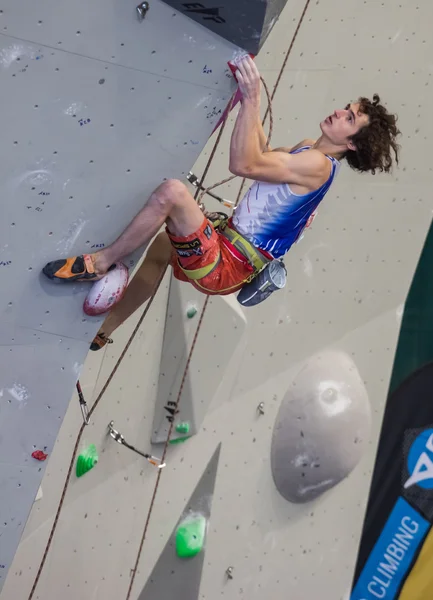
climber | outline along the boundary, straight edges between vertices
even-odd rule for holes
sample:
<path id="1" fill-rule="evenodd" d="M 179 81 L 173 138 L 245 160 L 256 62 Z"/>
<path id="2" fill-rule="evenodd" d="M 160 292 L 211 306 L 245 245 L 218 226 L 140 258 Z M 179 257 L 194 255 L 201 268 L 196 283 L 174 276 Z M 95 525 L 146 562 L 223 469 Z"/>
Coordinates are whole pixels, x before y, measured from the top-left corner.
<path id="1" fill-rule="evenodd" d="M 156 282 L 169 260 L 177 279 L 190 283 L 205 294 L 228 294 L 238 291 L 270 262 L 285 255 L 299 236 L 331 185 L 339 169 L 341 160 L 345 159 L 351 168 L 361 172 L 390 171 L 393 164 L 392 151 L 398 164 L 397 117 L 387 112 L 376 94 L 372 101 L 363 97 L 342 109 L 338 109 L 320 123 L 321 135 L 316 141 L 308 139 L 291 148 L 280 147 L 273 150 L 267 145 L 260 118 L 261 80 L 255 62 L 248 55 L 236 60 L 236 76 L 242 96 L 241 104 L 231 138 L 229 168 L 232 173 L 255 181 L 239 204 L 232 218 L 228 220 L 219 213 L 204 214 L 186 186 L 179 180 L 166 180 L 153 192 L 145 205 L 114 243 L 100 251 L 50 262 L 42 270 L 49 279 L 64 281 L 96 281 L 119 261 L 152 239 L 165 222 L 166 229 L 155 237 L 142 264 L 131 281 L 123 298 L 111 311 L 90 347 L 97 350 L 105 345 L 116 328 L 150 297 Z"/>

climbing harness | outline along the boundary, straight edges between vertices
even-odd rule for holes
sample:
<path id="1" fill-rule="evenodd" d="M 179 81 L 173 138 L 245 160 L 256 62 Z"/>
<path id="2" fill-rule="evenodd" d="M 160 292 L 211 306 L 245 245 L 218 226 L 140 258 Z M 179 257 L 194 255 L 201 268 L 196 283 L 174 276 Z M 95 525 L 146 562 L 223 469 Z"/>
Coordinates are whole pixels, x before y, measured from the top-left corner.
<path id="1" fill-rule="evenodd" d="M 27 600 L 32 600 L 36 590 L 52 544 L 66 496 L 74 467 L 76 458 L 86 424 L 83 422 L 78 433 L 57 509 L 44 552 Z M 144 310 L 117 361 L 88 413 L 88 419 L 95 412 L 119 368 L 153 303 L 164 278 L 170 261 L 168 260 L 156 283 L 149 300 Z M 131 570 L 131 575 L 125 600 L 130 600 L 133 586 L 155 502 L 163 469 L 158 469 L 156 480 L 134 566 Z M 204 317 L 211 297 L 207 296 L 197 325 L 176 399 L 175 410 L 178 407 L 187 377 L 190 364 Z M 272 101 L 277 89 L 300 28 L 311 0 L 307 0 L 274 86 L 270 101 Z M 227 116 L 222 123 L 200 181 L 201 187 L 207 175 L 221 139 L 235 98 L 233 93 L 227 112 Z M 174 426 L 174 422 L 171 422 L 161 459 L 162 464 L 165 460 Z M 209 187 L 207 191 L 234 178 L 234 177 Z M 245 179 L 243 179 L 238 195 L 239 199 Z M 229 577 L 233 575 L 233 567 L 229 567 Z M 269 106 L 263 118 L 264 123 L 269 110 Z M 199 194 L 199 188 L 194 196 L 197 201 Z M 269 100 L 269 94 L 266 86 L 266 90 Z"/>
<path id="2" fill-rule="evenodd" d="M 253 271 L 251 275 L 246 278 L 245 282 L 251 281 L 272 259 L 268 258 L 258 249 L 234 229 L 228 216 L 223 213 L 214 213 L 218 215 L 214 220 L 209 219 L 217 231 L 237 250 L 246 258 Z M 197 283 L 203 290 L 207 289 L 198 282 L 211 273 L 219 263 L 221 259 L 220 252 L 214 261 L 203 267 L 195 269 L 185 269 L 178 260 L 179 267 L 188 278 Z M 228 291 L 229 288 L 220 291 Z M 239 284 L 233 287 L 239 287 Z"/>
<path id="3" fill-rule="evenodd" d="M 268 257 L 234 229 L 230 218 L 228 220 L 222 223 L 219 228 L 221 233 L 248 261 L 254 271 L 253 275 L 256 276 L 272 259 Z"/>
<path id="4" fill-rule="evenodd" d="M 274 291 L 284 288 L 287 278 L 287 273 L 283 261 L 274 259 L 256 247 L 237 231 L 233 227 L 231 219 L 223 213 L 215 213 L 222 216 L 213 220 L 209 218 L 214 227 L 227 241 L 233 247 L 245 257 L 253 272 L 242 282 L 243 286 L 239 292 L 237 298 L 240 304 L 247 307 L 256 305 L 268 298 Z M 210 274 L 219 264 L 221 257 L 220 252 L 214 261 L 198 269 L 185 269 L 178 259 L 178 266 L 188 278 L 205 291 L 209 291 L 199 281 Z M 233 289 L 239 289 L 239 284 L 234 284 Z M 226 292 L 232 288 L 227 288 L 219 291 Z"/>
<path id="5" fill-rule="evenodd" d="M 111 421 L 108 426 L 108 433 L 110 437 L 120 444 L 126 447 L 132 451 L 140 455 L 146 459 L 151 464 L 159 469 L 165 468 L 166 462 L 162 463 L 160 459 L 154 456 L 147 453 L 144 453 L 138 450 L 133 446 L 131 444 L 127 443 L 124 437 L 121 433 L 114 429 L 114 421 Z"/>

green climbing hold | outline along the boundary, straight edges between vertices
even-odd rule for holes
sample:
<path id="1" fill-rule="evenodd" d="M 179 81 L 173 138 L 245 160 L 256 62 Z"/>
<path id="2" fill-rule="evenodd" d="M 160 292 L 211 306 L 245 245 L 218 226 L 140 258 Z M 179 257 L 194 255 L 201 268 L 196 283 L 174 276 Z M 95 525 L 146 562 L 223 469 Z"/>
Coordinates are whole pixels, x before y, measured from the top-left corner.
<path id="1" fill-rule="evenodd" d="M 177 433 L 185 434 L 189 434 L 190 428 L 190 423 L 188 422 L 181 422 L 176 425 L 175 429 Z M 170 444 L 177 444 L 182 443 L 189 439 L 192 436 L 188 435 L 184 435 L 186 436 L 175 438 L 170 440 Z"/>
<path id="2" fill-rule="evenodd" d="M 183 443 L 189 439 L 190 439 L 191 436 L 183 436 L 185 437 L 175 438 L 170 440 L 169 443 L 173 445 L 174 444 L 178 444 Z"/>
<path id="3" fill-rule="evenodd" d="M 76 467 L 76 476 L 80 477 L 89 471 L 95 466 L 98 461 L 98 456 L 96 446 L 92 444 L 78 456 Z"/>
<path id="4" fill-rule="evenodd" d="M 176 425 L 176 432 L 186 434 L 188 434 L 190 430 L 190 423 L 188 422 L 180 422 L 180 423 Z"/>
<path id="5" fill-rule="evenodd" d="M 203 550 L 206 528 L 206 519 L 201 515 L 194 514 L 188 517 L 179 525 L 176 534 L 176 547 L 177 555 L 182 558 L 190 558 L 195 556 Z"/>
<path id="6" fill-rule="evenodd" d="M 198 313 L 197 309 L 195 306 L 191 305 L 187 310 L 187 317 L 191 319 L 192 318 Z"/>

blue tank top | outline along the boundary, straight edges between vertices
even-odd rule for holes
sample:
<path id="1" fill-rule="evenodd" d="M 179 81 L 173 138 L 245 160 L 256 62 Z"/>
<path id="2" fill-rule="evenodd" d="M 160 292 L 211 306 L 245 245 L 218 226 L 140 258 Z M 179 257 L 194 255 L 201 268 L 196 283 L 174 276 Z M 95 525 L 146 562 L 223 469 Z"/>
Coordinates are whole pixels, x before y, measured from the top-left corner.
<path id="1" fill-rule="evenodd" d="M 340 167 L 339 161 L 333 157 L 327 156 L 332 166 L 329 178 L 320 188 L 305 195 L 297 195 L 292 192 L 289 185 L 285 183 L 281 184 L 268 183 L 255 181 L 242 199 L 234 213 L 232 221 L 236 229 L 255 246 L 266 251 L 275 258 L 283 256 L 298 239 L 306 226 L 308 221 L 328 191 Z M 293 154 L 301 152 L 311 148 L 311 146 L 304 146 L 292 152 Z"/>

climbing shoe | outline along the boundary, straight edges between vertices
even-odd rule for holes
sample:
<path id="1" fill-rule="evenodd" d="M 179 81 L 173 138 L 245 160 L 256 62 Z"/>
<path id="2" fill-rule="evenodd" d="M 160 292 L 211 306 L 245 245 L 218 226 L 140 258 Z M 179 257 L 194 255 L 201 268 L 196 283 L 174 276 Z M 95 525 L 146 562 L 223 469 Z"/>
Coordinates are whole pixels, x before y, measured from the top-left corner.
<path id="1" fill-rule="evenodd" d="M 106 337 L 106 335 L 102 332 L 96 335 L 90 346 L 90 350 L 95 351 L 102 349 L 106 344 L 112 344 L 113 340 L 110 338 Z"/>
<path id="2" fill-rule="evenodd" d="M 52 280 L 64 281 L 93 280 L 98 278 L 90 255 L 88 254 L 57 260 L 47 263 L 43 269 L 43 272 L 45 276 Z"/>

